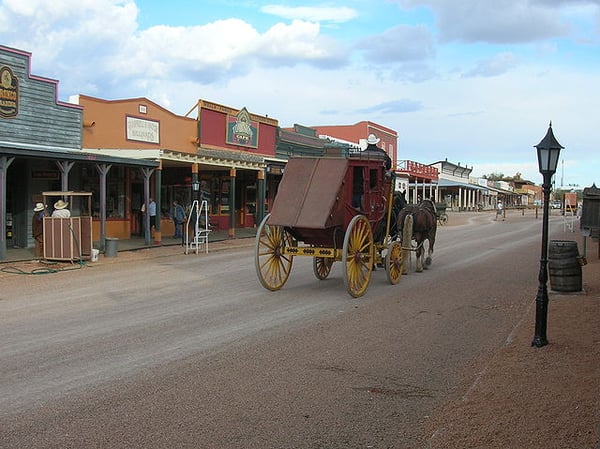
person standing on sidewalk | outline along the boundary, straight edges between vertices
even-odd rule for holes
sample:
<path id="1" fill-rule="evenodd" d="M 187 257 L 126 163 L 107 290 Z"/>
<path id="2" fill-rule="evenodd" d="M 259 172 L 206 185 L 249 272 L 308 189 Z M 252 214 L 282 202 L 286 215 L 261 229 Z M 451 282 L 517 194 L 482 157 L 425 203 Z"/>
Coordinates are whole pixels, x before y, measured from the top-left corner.
<path id="1" fill-rule="evenodd" d="M 175 229 L 175 233 L 174 238 L 183 238 L 182 231 L 182 226 L 185 220 L 185 211 L 183 207 L 179 204 L 177 200 L 174 200 L 172 204 L 173 205 L 171 214 L 172 220 L 174 224 Z"/>
<path id="2" fill-rule="evenodd" d="M 148 208 L 149 216 L 150 229 L 151 237 L 154 238 L 154 234 L 156 229 L 156 204 L 153 198 L 151 196 L 149 199 L 149 204 Z"/>
<path id="3" fill-rule="evenodd" d="M 504 206 L 502 202 L 503 201 L 498 201 L 496 211 L 496 222 L 500 216 L 504 222 L 505 217 L 504 214 Z"/>
<path id="4" fill-rule="evenodd" d="M 33 210 L 34 211 L 32 219 L 32 237 L 33 235 L 35 245 L 34 254 L 37 259 L 43 256 L 43 220 L 46 215 L 45 211 L 45 207 L 43 203 L 38 202 Z"/>
<path id="5" fill-rule="evenodd" d="M 150 196 L 148 206 L 148 211 L 151 237 L 154 238 L 154 233 L 156 229 L 156 204 L 153 198 Z M 145 226 L 144 226 L 146 214 L 145 215 L 146 209 L 146 204 L 142 203 L 140 211 L 142 216 L 142 229 L 139 235 L 144 235 L 145 231 L 144 230 Z"/>

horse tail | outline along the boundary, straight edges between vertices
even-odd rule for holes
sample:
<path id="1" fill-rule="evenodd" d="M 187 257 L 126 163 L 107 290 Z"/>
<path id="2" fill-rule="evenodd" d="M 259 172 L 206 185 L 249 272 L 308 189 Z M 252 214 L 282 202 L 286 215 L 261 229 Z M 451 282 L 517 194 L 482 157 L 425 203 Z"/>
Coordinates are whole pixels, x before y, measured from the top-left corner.
<path id="1" fill-rule="evenodd" d="M 410 214 L 405 215 L 402 225 L 402 235 L 401 239 L 402 243 L 403 269 L 403 274 L 406 274 L 410 260 L 412 248 L 413 224 L 413 217 L 412 213 L 408 213 Z"/>
<path id="2" fill-rule="evenodd" d="M 403 246 L 410 246 L 413 234 L 413 214 L 408 214 L 404 217 L 404 221 L 402 225 L 402 238 Z"/>

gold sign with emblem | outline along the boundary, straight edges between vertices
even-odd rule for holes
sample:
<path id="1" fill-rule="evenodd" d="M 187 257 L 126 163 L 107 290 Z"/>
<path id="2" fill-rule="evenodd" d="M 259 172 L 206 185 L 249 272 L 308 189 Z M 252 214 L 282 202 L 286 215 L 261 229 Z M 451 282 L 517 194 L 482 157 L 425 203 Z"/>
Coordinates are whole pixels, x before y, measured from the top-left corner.
<path id="1" fill-rule="evenodd" d="M 9 67 L 4 66 L 0 68 L 0 117 L 7 118 L 16 117 L 18 113 L 18 80 Z"/>

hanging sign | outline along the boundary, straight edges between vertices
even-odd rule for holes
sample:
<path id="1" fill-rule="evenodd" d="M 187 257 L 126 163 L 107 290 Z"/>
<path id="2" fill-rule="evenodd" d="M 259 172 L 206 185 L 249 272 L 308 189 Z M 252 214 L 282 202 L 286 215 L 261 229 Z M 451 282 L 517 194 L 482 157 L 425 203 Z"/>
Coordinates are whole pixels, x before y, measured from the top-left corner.
<path id="1" fill-rule="evenodd" d="M 2 66 L 0 69 L 0 117 L 7 118 L 17 117 L 18 111 L 19 93 L 18 84 L 18 78 L 15 76 L 10 68 L 6 66 Z"/>

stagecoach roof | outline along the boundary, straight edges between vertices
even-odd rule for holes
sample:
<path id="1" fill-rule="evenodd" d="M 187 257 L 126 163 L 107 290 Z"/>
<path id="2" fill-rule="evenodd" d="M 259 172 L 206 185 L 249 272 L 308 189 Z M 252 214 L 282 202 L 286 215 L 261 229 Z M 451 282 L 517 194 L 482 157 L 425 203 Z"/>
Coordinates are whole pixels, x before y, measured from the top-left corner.
<path id="1" fill-rule="evenodd" d="M 349 163 L 347 158 L 292 158 L 288 162 L 283 178 L 279 186 L 277 196 L 272 208 L 269 224 L 292 227 L 318 229 L 323 229 L 342 224 L 338 222 L 339 214 L 332 213 L 338 203 L 338 193 L 343 183 Z"/>

